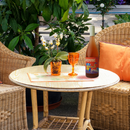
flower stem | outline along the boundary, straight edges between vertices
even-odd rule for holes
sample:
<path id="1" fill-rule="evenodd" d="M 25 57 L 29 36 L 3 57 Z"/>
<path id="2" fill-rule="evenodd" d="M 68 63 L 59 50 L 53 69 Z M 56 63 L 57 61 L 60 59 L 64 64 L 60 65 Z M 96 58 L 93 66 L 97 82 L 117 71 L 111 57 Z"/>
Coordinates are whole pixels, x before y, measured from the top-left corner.
<path id="1" fill-rule="evenodd" d="M 58 45 L 57 47 L 57 54 L 58 52 Z"/>

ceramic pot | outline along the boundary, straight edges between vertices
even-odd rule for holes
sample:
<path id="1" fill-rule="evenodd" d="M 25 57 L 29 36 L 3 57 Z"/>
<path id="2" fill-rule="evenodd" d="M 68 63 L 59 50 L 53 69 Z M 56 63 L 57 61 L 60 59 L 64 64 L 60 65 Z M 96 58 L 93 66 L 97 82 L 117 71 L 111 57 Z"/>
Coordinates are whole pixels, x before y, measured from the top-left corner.
<path id="1" fill-rule="evenodd" d="M 62 61 L 53 61 L 50 63 L 51 71 L 51 75 L 54 76 L 59 76 L 61 73 L 61 69 Z"/>

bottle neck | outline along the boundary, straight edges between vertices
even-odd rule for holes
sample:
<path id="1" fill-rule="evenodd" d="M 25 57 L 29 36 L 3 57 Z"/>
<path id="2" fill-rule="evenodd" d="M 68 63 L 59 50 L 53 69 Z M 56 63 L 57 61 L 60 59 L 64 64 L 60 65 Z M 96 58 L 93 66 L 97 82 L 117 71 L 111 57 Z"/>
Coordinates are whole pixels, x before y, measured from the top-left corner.
<path id="1" fill-rule="evenodd" d="M 91 41 L 92 43 L 95 42 L 95 36 L 90 36 L 89 44 Z"/>

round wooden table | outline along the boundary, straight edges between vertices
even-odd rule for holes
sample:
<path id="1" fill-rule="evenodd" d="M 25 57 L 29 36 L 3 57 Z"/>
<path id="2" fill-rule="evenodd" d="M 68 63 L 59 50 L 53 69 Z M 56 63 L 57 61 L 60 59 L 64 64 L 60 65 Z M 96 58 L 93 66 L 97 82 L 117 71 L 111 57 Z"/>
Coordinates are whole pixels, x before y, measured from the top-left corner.
<path id="1" fill-rule="evenodd" d="M 76 130 L 74 129 L 82 130 L 86 130 L 86 128 L 93 130 L 93 129 L 90 122 L 90 110 L 92 95 L 92 91 L 105 88 L 115 84 L 119 82 L 120 79 L 118 75 L 110 71 L 102 69 L 99 69 L 99 77 L 95 78 L 87 78 L 85 75 L 85 66 L 75 66 L 75 72 L 79 75 L 74 77 L 68 76 L 68 73 L 72 71 L 72 66 L 70 65 L 62 65 L 61 71 L 61 75 L 59 76 L 51 76 L 50 73 L 45 73 L 43 69 L 43 66 L 39 65 L 41 66 L 36 66 L 28 67 L 16 70 L 12 72 L 9 76 L 10 80 L 15 83 L 21 86 L 32 89 L 31 90 L 32 105 L 33 119 L 33 129 L 42 128 L 42 130 L 52 129 L 61 130 Z M 83 93 L 81 107 L 79 117 L 70 117 L 54 116 L 50 116 L 48 113 L 48 91 L 63 92 L 81 92 Z M 37 97 L 36 90 L 43 90 L 44 104 L 44 112 L 43 116 L 44 116 L 43 120 L 38 124 L 38 116 L 37 101 Z M 48 68 L 48 72 L 50 72 L 50 65 Z"/>

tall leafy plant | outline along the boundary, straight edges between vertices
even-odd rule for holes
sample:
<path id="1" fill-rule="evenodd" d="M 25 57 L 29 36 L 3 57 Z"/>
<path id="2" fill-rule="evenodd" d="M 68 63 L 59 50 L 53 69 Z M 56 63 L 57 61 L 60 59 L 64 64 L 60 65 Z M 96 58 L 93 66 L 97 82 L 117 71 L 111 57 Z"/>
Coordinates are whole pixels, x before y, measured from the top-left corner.
<path id="1" fill-rule="evenodd" d="M 88 25 L 90 25 L 90 23 L 86 23 L 92 18 L 88 18 L 89 14 L 87 7 L 84 3 L 82 4 L 81 8 L 83 9 L 84 13 L 85 14 L 80 15 L 76 15 L 76 12 L 75 12 L 78 7 L 78 5 L 75 1 L 72 5 L 72 14 L 70 14 L 68 15 L 68 19 L 64 21 L 54 21 L 50 23 L 49 24 L 48 30 L 49 29 L 51 29 L 50 37 L 51 36 L 56 33 L 58 35 L 62 33 L 63 34 L 63 38 L 62 39 L 60 42 L 61 43 L 60 46 L 61 50 L 63 50 L 69 52 L 74 52 L 80 50 L 86 43 L 85 38 L 81 35 L 85 33 L 84 32 L 88 30 Z"/>
<path id="2" fill-rule="evenodd" d="M 8 47 L 12 50 L 16 49 L 20 53 L 22 53 L 26 55 L 31 55 L 33 49 L 38 45 L 39 35 L 39 29 L 38 31 L 39 25 L 39 21 L 38 16 L 43 16 L 44 20 L 48 23 L 50 20 L 51 22 L 52 17 L 57 17 L 57 20 L 61 20 L 62 17 L 62 21 L 66 20 L 68 15 L 69 9 L 71 6 L 74 0 L 63 0 L 65 1 L 59 0 L 3 0 L 1 1 L 0 2 L 0 40 Z M 81 0 L 75 0 L 77 3 L 82 4 L 83 1 Z"/>

